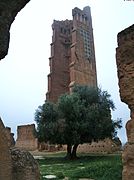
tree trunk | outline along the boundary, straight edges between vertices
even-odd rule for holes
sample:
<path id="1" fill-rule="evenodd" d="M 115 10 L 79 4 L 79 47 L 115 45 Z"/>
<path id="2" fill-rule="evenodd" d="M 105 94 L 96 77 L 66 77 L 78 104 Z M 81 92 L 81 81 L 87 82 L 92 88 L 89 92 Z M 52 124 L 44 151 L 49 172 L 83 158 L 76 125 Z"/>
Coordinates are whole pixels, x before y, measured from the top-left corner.
<path id="1" fill-rule="evenodd" d="M 72 145 L 68 144 L 67 145 L 67 150 L 66 159 L 71 159 L 72 147 Z"/>
<path id="2" fill-rule="evenodd" d="M 76 153 L 78 145 L 79 144 L 75 144 L 73 147 L 73 149 L 71 155 L 71 159 L 77 159 Z"/>

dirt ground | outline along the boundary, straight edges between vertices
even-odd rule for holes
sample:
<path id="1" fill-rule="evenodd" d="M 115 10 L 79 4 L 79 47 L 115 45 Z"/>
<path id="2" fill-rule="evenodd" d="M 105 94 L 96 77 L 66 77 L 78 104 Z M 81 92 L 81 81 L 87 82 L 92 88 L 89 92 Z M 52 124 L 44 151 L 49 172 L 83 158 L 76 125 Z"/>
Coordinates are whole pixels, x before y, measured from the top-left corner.
<path id="1" fill-rule="evenodd" d="M 44 151 L 34 150 L 36 151 L 30 151 L 30 153 L 34 156 L 43 156 L 49 154 L 47 155 L 51 154 L 55 154 L 53 153 L 58 154 L 62 152 L 66 152 L 64 151 L 59 151 L 55 152 L 57 151 L 52 152 Z"/>

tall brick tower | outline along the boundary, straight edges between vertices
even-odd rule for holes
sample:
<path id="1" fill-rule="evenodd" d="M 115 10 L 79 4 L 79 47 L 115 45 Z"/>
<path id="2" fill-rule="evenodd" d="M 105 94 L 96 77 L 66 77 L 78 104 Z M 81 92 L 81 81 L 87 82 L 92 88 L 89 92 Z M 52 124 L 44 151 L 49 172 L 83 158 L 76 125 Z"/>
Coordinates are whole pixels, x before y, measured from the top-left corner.
<path id="1" fill-rule="evenodd" d="M 53 32 L 51 47 L 51 57 L 49 58 L 50 68 L 50 73 L 48 76 L 48 91 L 46 95 L 46 99 L 52 102 L 56 102 L 59 96 L 67 92 L 70 92 L 72 87 L 76 84 L 92 86 L 96 87 L 97 85 L 96 63 L 95 58 L 94 42 L 92 24 L 92 20 L 91 16 L 90 7 L 87 6 L 82 10 L 76 7 L 72 11 L 73 20 L 58 21 L 54 21 L 52 26 Z"/>

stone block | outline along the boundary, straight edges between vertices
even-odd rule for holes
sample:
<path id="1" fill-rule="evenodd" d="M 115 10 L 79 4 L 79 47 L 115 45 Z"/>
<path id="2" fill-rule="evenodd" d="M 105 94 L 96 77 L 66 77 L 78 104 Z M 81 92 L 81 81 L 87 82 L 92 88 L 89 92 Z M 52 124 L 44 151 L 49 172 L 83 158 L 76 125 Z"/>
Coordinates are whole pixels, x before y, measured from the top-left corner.
<path id="1" fill-rule="evenodd" d="M 11 149 L 12 165 L 12 170 L 13 180 L 39 180 L 40 178 L 40 173 L 39 166 L 37 162 L 29 152 L 20 150 L 15 148 L 13 148 Z"/>

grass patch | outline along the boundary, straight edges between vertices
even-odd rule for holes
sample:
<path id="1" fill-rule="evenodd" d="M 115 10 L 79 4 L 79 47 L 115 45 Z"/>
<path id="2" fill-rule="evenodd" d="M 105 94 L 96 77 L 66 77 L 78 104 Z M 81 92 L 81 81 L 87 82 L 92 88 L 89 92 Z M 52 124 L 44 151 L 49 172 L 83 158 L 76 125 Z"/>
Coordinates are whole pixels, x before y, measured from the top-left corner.
<path id="1" fill-rule="evenodd" d="M 42 180 L 45 180 L 44 176 L 47 175 L 51 174 L 52 175 L 56 175 L 57 179 L 65 179 L 63 178 L 68 176 L 69 180 L 77 180 L 80 178 L 91 178 L 95 180 L 121 180 L 122 178 L 122 168 L 121 155 L 93 155 L 85 154 L 83 155 L 79 154 L 79 159 L 71 161 L 72 160 L 65 160 L 64 158 L 65 154 L 63 153 L 59 153 L 61 154 L 49 154 L 45 155 L 43 159 L 38 160 L 40 167 L 42 178 Z"/>

